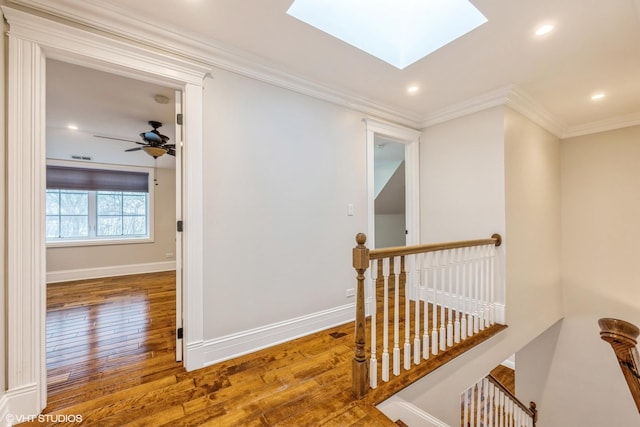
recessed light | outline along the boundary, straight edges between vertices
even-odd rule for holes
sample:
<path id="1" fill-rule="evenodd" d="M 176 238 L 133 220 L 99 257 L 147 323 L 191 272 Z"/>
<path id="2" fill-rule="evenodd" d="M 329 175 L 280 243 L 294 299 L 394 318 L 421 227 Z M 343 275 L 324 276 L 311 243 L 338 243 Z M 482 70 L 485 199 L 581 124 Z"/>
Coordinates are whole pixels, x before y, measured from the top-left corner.
<path id="1" fill-rule="evenodd" d="M 417 93 L 419 90 L 419 86 L 415 85 L 412 85 L 407 87 L 407 92 L 411 94 Z"/>
<path id="2" fill-rule="evenodd" d="M 70 124 L 66 126 L 68 127 L 67 128 L 71 130 L 77 130 L 79 129 L 77 125 L 71 124 Z"/>
<path id="3" fill-rule="evenodd" d="M 554 26 L 550 24 L 543 24 L 536 28 L 535 33 L 537 36 L 541 36 L 547 34 L 553 30 Z"/>
<path id="4" fill-rule="evenodd" d="M 600 100 L 604 98 L 605 98 L 606 94 L 602 92 L 600 92 L 592 95 L 591 98 L 593 100 Z"/>

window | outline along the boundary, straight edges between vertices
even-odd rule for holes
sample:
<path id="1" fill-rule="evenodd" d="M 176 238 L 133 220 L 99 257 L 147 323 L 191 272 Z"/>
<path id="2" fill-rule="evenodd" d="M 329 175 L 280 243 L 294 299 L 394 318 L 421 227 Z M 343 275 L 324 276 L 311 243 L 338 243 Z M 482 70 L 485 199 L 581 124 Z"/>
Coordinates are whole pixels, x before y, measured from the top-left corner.
<path id="1" fill-rule="evenodd" d="M 68 166 L 57 163 L 47 165 L 46 216 L 46 238 L 49 245 L 76 245 L 118 243 L 130 243 L 134 241 L 152 241 L 152 192 L 153 186 L 149 184 L 150 174 L 148 170 L 140 171 L 147 168 L 99 169 L 94 165 L 78 167 Z"/>

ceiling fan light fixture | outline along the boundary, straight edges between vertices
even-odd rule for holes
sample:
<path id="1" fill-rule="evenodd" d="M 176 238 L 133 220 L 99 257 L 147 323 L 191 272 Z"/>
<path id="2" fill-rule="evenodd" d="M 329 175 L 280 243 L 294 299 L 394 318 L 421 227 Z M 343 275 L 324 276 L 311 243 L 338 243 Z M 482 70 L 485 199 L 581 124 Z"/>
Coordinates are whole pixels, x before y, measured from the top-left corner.
<path id="1" fill-rule="evenodd" d="M 158 94 L 154 96 L 154 100 L 159 104 L 168 104 L 170 100 L 167 96 L 160 94 Z"/>
<path id="2" fill-rule="evenodd" d="M 154 158 L 155 158 L 159 157 L 163 155 L 167 152 L 164 148 L 152 146 L 146 146 L 141 149 L 146 153 Z"/>

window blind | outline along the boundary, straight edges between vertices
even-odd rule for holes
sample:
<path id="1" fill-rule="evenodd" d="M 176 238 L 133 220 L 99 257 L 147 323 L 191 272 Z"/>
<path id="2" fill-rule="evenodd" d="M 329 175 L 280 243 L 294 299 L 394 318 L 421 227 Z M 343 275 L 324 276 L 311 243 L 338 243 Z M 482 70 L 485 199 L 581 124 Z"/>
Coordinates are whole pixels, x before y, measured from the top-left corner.
<path id="1" fill-rule="evenodd" d="M 134 192 L 148 192 L 148 173 L 142 172 L 80 168 L 61 166 L 47 165 L 47 172 L 46 177 L 47 185 L 47 189 L 67 189 L 91 191 L 111 191 Z"/>

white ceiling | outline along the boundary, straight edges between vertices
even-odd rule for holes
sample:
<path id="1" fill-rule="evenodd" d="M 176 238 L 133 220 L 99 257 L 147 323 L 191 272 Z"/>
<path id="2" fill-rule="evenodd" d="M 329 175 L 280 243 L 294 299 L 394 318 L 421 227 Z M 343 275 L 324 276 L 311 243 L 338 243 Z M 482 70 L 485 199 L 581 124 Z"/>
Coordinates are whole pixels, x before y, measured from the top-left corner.
<path id="1" fill-rule="evenodd" d="M 156 161 L 142 151 L 124 152 L 128 149 L 141 146 L 131 142 L 96 137 L 96 135 L 141 142 L 140 133 L 151 129 L 148 120 L 160 121 L 164 125 L 157 130 L 170 138 L 169 144 L 175 143 L 175 90 L 157 85 L 49 59 L 46 66 L 47 77 L 46 136 L 47 157 L 52 159 L 71 160 L 71 155 L 91 157 L 91 162 L 141 166 L 175 168 L 175 158 L 166 154 Z M 169 100 L 167 104 L 159 104 L 154 99 L 154 95 L 165 95 Z M 66 127 L 71 124 L 76 125 L 79 130 L 71 130 Z"/>
<path id="2" fill-rule="evenodd" d="M 293 0 L 92 0 L 88 3 L 78 0 L 59 0 L 56 4 L 68 6 L 88 4 L 118 16 L 135 19 L 144 30 L 146 23 L 168 35 L 174 34 L 191 39 L 244 59 L 245 63 L 282 73 L 394 111 L 416 123 L 427 123 L 433 117 L 505 88 L 515 87 L 545 112 L 565 135 L 580 128 L 597 128 L 599 123 L 639 124 L 640 117 L 640 0 L 472 0 L 473 4 L 489 19 L 487 23 L 403 70 L 399 70 L 286 14 Z M 85 97 L 87 102 L 100 100 L 99 108 L 124 117 L 136 117 L 136 127 L 119 128 L 117 117 L 102 121 L 108 127 L 100 128 L 100 122 L 90 123 L 94 130 L 134 139 L 144 129 L 152 111 L 132 113 L 129 109 L 134 103 L 115 98 L 113 88 L 121 85 L 100 84 L 104 92 Z M 553 22 L 556 30 L 543 37 L 534 37 L 535 26 L 544 22 Z M 604 91 L 608 96 L 596 103 L 589 98 L 595 91 Z M 80 103 L 65 100 L 66 93 L 58 93 L 60 103 L 68 107 Z M 54 107 L 50 117 L 61 127 L 63 121 Z M 408 85 L 418 85 L 421 90 L 412 95 L 405 92 Z M 135 99 L 149 99 L 149 90 Z M 71 79 L 76 83 L 78 79 L 75 73 Z M 143 155 L 137 151 L 128 155 Z"/>

